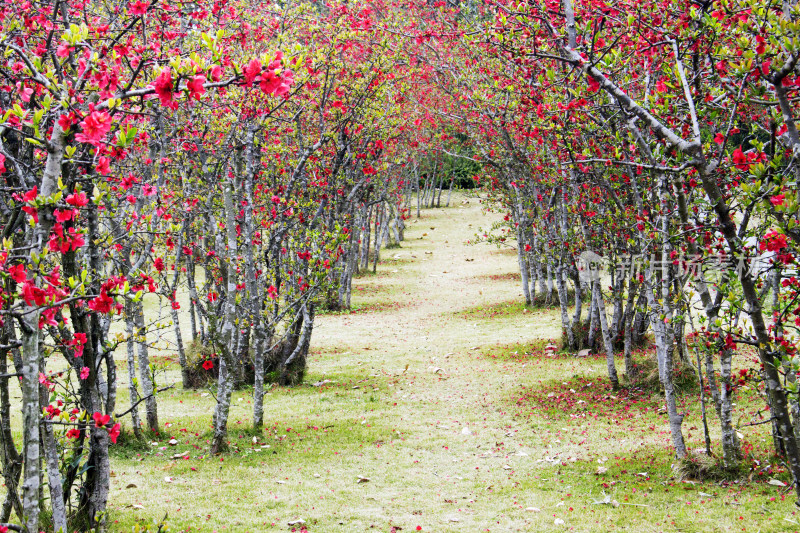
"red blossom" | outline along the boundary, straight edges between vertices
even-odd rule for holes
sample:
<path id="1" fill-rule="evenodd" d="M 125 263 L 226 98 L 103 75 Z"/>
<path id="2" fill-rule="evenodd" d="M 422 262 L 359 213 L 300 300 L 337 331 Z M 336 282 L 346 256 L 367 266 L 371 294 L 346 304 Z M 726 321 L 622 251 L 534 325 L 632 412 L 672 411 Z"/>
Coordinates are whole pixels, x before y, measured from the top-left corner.
<path id="1" fill-rule="evenodd" d="M 27 275 L 25 266 L 21 264 L 17 264 L 8 268 L 8 272 L 16 283 L 22 283 L 26 281 Z"/>
<path id="2" fill-rule="evenodd" d="M 199 100 L 202 95 L 206 92 L 204 85 L 206 81 L 205 76 L 199 75 L 191 79 L 187 84 L 187 89 L 189 90 L 189 94 L 190 98 L 194 98 Z"/>
<path id="3" fill-rule="evenodd" d="M 178 107 L 177 106 L 173 99 L 173 82 L 171 74 L 171 70 L 168 68 L 162 71 L 156 79 L 153 85 L 155 91 L 159 98 L 161 105 L 170 108 Z"/>
<path id="4" fill-rule="evenodd" d="M 88 200 L 87 196 L 83 191 L 78 193 L 70 194 L 66 199 L 66 203 L 75 207 L 82 207 L 88 204 Z"/>
<path id="5" fill-rule="evenodd" d="M 129 13 L 133 16 L 138 16 L 146 14 L 149 4 L 147 1 L 140 0 L 136 0 L 130 4 L 128 9 Z"/>
<path id="6" fill-rule="evenodd" d="M 84 142 L 98 147 L 100 143 L 110 131 L 112 120 L 109 114 L 104 111 L 98 111 L 92 110 L 89 114 L 80 124 L 81 128 L 81 132 L 74 137 L 78 142 Z"/>
<path id="7" fill-rule="evenodd" d="M 243 83 L 245 87 L 251 87 L 253 83 L 262 70 L 262 66 L 260 61 L 256 59 L 252 59 L 243 69 L 244 81 Z"/>
<path id="8" fill-rule="evenodd" d="M 111 421 L 111 415 L 104 415 L 99 412 L 94 412 L 92 416 L 95 424 L 95 427 L 99 428 L 104 426 Z"/>
<path id="9" fill-rule="evenodd" d="M 115 303 L 113 298 L 112 298 L 107 294 L 106 290 L 103 289 L 98 297 L 91 300 L 88 305 L 90 309 L 98 313 L 105 314 L 110 313 L 112 309 L 113 304 Z"/>
<path id="10" fill-rule="evenodd" d="M 112 443 L 116 444 L 119 436 L 121 432 L 121 427 L 120 423 L 116 423 L 109 432 L 109 436 Z"/>

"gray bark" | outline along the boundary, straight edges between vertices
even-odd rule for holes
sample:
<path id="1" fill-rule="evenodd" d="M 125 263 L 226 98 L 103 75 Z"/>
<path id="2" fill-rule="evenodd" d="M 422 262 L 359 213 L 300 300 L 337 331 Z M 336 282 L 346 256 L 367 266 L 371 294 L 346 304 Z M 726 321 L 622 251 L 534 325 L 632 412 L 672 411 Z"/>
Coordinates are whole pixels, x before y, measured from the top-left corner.
<path id="1" fill-rule="evenodd" d="M 596 308 L 596 313 L 599 318 L 600 327 L 606 354 L 607 369 L 610 381 L 614 390 L 619 389 L 619 382 L 615 363 L 613 345 L 607 321 L 607 317 L 605 308 L 605 304 L 599 279 L 593 283 L 593 301 Z"/>
<path id="2" fill-rule="evenodd" d="M 562 327 L 566 333 L 569 346 L 569 349 L 578 349 L 574 336 L 573 325 L 570 319 L 568 309 L 568 298 L 567 291 L 563 277 L 563 266 L 559 263 L 555 268 L 555 278 L 557 289 L 557 293 L 559 300 L 562 324 Z"/>
<path id="3" fill-rule="evenodd" d="M 48 421 L 45 421 L 42 429 L 42 443 L 44 448 L 50 493 L 51 508 L 53 525 L 55 533 L 68 533 L 67 519 L 67 515 L 62 486 L 62 479 L 59 467 L 59 458 L 57 446 L 52 426 Z"/>
<path id="4" fill-rule="evenodd" d="M 157 403 L 154 386 L 150 371 L 149 352 L 146 336 L 146 331 L 143 305 L 141 301 L 139 302 L 133 302 L 131 306 L 134 324 L 136 329 L 135 334 L 137 349 L 139 376 L 139 380 L 142 390 L 142 397 L 144 397 L 145 413 L 148 429 L 152 432 L 159 432 Z"/>
<path id="5" fill-rule="evenodd" d="M 41 478 L 40 463 L 40 420 L 39 383 L 38 379 L 40 354 L 39 349 L 39 308 L 26 306 L 26 315 L 21 319 L 22 353 L 22 401 L 24 452 L 24 476 L 22 488 L 22 495 L 24 518 L 24 524 L 28 532 L 37 532 L 39 519 L 39 494 Z"/>
<path id="6" fill-rule="evenodd" d="M 141 421 L 138 407 L 139 397 L 138 390 L 136 384 L 135 343 L 134 337 L 135 333 L 133 319 L 131 315 L 133 305 L 129 303 L 127 306 L 125 319 L 126 323 L 126 331 L 128 336 L 127 343 L 127 355 L 128 385 L 131 408 L 131 414 L 133 430 L 134 434 L 137 438 L 141 438 Z"/>
<path id="7" fill-rule="evenodd" d="M 210 450 L 212 454 L 220 453 L 226 446 L 227 426 L 232 388 L 231 364 L 233 363 L 232 343 L 236 327 L 236 303 L 237 287 L 236 266 L 237 260 L 236 213 L 233 197 L 234 193 L 234 184 L 232 179 L 225 179 L 223 194 L 225 217 L 225 232 L 227 244 L 227 255 L 225 259 L 227 272 L 226 299 L 224 303 L 224 318 L 218 341 L 221 355 L 220 359 L 217 396 L 217 402 L 214 413 L 213 424 L 213 436 Z"/>

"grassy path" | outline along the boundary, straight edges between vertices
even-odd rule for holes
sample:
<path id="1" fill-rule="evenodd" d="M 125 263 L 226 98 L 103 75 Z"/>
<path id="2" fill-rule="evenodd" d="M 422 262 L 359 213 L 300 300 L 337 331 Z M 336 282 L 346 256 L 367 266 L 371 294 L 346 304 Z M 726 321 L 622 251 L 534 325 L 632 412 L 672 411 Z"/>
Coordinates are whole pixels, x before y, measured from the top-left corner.
<path id="1" fill-rule="evenodd" d="M 666 426 L 657 413 L 658 403 L 643 399 L 618 399 L 604 387 L 602 359 L 544 358 L 536 347 L 559 333 L 555 312 L 521 308 L 514 253 L 483 245 L 467 246 L 479 226 L 489 227 L 494 216 L 482 214 L 478 200 L 455 199 L 456 207 L 426 212 L 408 228 L 402 249 L 384 250 L 378 273 L 355 280 L 353 313 L 322 315 L 314 332 L 307 385 L 292 390 L 273 389 L 265 399 L 267 431 L 250 432 L 251 400 L 246 391 L 235 394 L 231 426 L 232 453 L 222 458 L 205 456 L 213 398 L 206 392 L 182 391 L 160 398 L 161 421 L 169 421 L 168 434 L 143 449 L 121 447 L 114 460 L 113 518 L 120 528 L 168 514 L 172 531 L 288 531 L 290 521 L 303 520 L 310 532 L 445 531 L 714 531 L 758 527 L 763 531 L 784 529 L 794 519 L 789 504 L 777 501 L 774 520 L 742 512 L 768 500 L 758 492 L 670 481 Z M 618 506 L 592 504 L 605 493 L 620 501 Z M 690 429 L 690 446 L 698 446 L 700 433 Z M 594 400 L 606 410 L 587 408 Z"/>

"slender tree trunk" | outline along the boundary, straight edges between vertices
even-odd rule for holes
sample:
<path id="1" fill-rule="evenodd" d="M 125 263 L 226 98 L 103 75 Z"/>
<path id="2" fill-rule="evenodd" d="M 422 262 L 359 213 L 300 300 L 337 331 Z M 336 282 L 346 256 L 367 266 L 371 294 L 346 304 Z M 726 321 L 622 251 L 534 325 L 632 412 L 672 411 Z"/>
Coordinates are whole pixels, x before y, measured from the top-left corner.
<path id="1" fill-rule="evenodd" d="M 198 337 L 198 332 L 197 319 L 196 315 L 197 311 L 195 303 L 195 299 L 191 297 L 191 290 L 190 293 L 189 313 L 192 342 L 197 341 Z M 186 257 L 187 281 L 187 287 L 192 287 L 194 283 L 195 270 L 193 256 Z M 190 283 L 189 278 L 193 279 Z"/>
<path id="2" fill-rule="evenodd" d="M 595 346 L 596 334 L 598 330 L 598 320 L 599 318 L 597 310 L 598 309 L 596 300 L 597 296 L 596 292 L 592 288 L 592 297 L 591 304 L 589 308 L 589 314 L 587 338 L 587 347 L 593 351 Z"/>
<path id="3" fill-rule="evenodd" d="M 56 442 L 52 426 L 49 421 L 45 421 L 42 430 L 42 442 L 44 449 L 48 477 L 50 496 L 50 502 L 54 532 L 59 533 L 68 533 L 67 519 L 67 515 L 62 486 L 62 479 L 59 467 L 59 456 Z M 45 402 L 47 400 L 45 392 Z"/>
<path id="4" fill-rule="evenodd" d="M 374 208 L 370 207 L 365 209 L 367 214 L 364 218 L 364 230 L 362 231 L 361 254 L 361 263 L 360 268 L 365 271 L 366 271 L 369 265 L 369 253 L 371 241 L 371 220 L 373 209 Z"/>
<path id="5" fill-rule="evenodd" d="M 151 376 L 148 345 L 147 344 L 143 305 L 141 301 L 132 303 L 132 312 L 134 323 L 136 329 L 135 334 L 138 353 L 139 380 L 142 388 L 142 397 L 144 397 L 145 410 L 145 414 L 149 431 L 154 432 L 159 432 L 157 402 L 154 385 Z"/>
<path id="6" fill-rule="evenodd" d="M 606 353 L 607 368 L 610 381 L 614 390 L 619 389 L 619 382 L 615 364 L 613 344 L 607 322 L 607 317 L 605 308 L 605 304 L 600 285 L 600 281 L 596 280 L 593 284 L 593 290 L 595 297 L 593 298 L 596 308 L 596 313 L 598 316 L 603 340 Z"/>
<path id="7" fill-rule="evenodd" d="M 451 177 L 448 192 L 446 203 L 446 207 L 449 207 L 451 200 L 452 190 L 453 188 L 454 178 Z"/>
<path id="8" fill-rule="evenodd" d="M 634 313 L 634 305 L 637 295 L 637 287 L 632 278 L 628 285 L 627 301 L 622 318 L 622 326 L 624 338 L 624 348 L 625 370 L 628 381 L 631 385 L 635 383 L 638 377 L 638 371 L 632 356 L 632 324 Z"/>
<path id="9" fill-rule="evenodd" d="M 669 344 L 671 339 L 668 332 L 669 328 L 664 323 L 663 319 L 660 319 L 661 307 L 655 299 L 652 288 L 653 277 L 652 268 L 648 267 L 647 271 L 648 283 L 646 290 L 650 304 L 651 311 L 654 315 L 651 321 L 655 340 L 659 377 L 665 392 L 665 399 L 672 441 L 676 456 L 680 459 L 686 456 L 686 448 L 681 429 L 683 416 L 678 413 L 673 381 Z"/>
<path id="10" fill-rule="evenodd" d="M 39 374 L 39 308 L 29 306 L 25 308 L 26 313 L 20 321 L 21 328 L 23 365 L 22 370 L 22 401 L 24 452 L 24 477 L 22 489 L 24 524 L 28 532 L 37 532 L 39 520 L 39 492 L 41 479 L 40 462 L 40 439 Z"/>
<path id="11" fill-rule="evenodd" d="M 136 376 L 135 355 L 135 332 L 132 314 L 133 311 L 132 306 L 134 305 L 129 303 L 127 306 L 125 319 L 128 338 L 126 343 L 127 347 L 127 355 L 128 385 L 131 408 L 131 414 L 133 431 L 136 438 L 141 438 L 141 424 L 138 406 L 139 396 L 136 384 L 137 380 Z"/>
<path id="12" fill-rule="evenodd" d="M 382 202 L 376 206 L 375 229 L 375 240 L 373 260 L 373 273 L 377 272 L 377 266 L 380 256 L 380 249 L 382 242 L 382 229 L 385 217 L 384 212 L 385 210 Z"/>
<path id="13" fill-rule="evenodd" d="M 520 231 L 520 236 L 517 243 L 518 262 L 521 275 L 521 283 L 526 305 L 532 305 L 532 301 L 528 273 L 529 275 L 529 268 L 527 262 L 525 249 L 524 251 L 525 243 Z"/>
<path id="14" fill-rule="evenodd" d="M 567 292 L 563 278 L 563 267 L 560 263 L 555 266 L 555 278 L 561 313 L 562 327 L 567 336 L 568 348 L 573 350 L 577 349 L 574 334 L 572 321 L 571 323 L 568 310 L 568 297 Z"/>
<path id="15" fill-rule="evenodd" d="M 224 303 L 224 314 L 223 325 L 219 335 L 220 358 L 217 397 L 217 402 L 213 419 L 213 434 L 210 453 L 215 454 L 222 452 L 226 448 L 227 426 L 232 388 L 232 379 L 230 366 L 233 361 L 232 342 L 234 338 L 236 308 L 235 299 L 237 290 L 236 263 L 237 256 L 236 215 L 233 197 L 234 191 L 233 178 L 228 178 L 224 185 L 223 194 L 225 217 L 225 232 L 227 244 L 226 268 L 227 274 L 226 299 Z"/>
<path id="16" fill-rule="evenodd" d="M 22 504 L 19 498 L 18 488 L 23 462 L 15 444 L 11 426 L 11 406 L 9 388 L 9 379 L 0 379 L 0 437 L 3 479 L 7 492 L 0 516 L 0 522 L 8 522 L 12 511 L 16 512 L 19 517 L 24 516 Z M 0 374 L 8 374 L 8 360 L 9 352 L 13 355 L 15 372 L 22 367 L 22 361 L 17 349 L 0 350 Z M 8 346 L 11 340 L 16 338 L 13 323 L 8 319 L 2 327 L 3 332 L 0 344 Z"/>
<path id="17" fill-rule="evenodd" d="M 180 325 L 179 312 L 171 305 L 170 301 L 170 310 L 179 358 L 179 363 L 181 368 L 182 386 L 184 390 L 189 390 L 189 373 Z"/>

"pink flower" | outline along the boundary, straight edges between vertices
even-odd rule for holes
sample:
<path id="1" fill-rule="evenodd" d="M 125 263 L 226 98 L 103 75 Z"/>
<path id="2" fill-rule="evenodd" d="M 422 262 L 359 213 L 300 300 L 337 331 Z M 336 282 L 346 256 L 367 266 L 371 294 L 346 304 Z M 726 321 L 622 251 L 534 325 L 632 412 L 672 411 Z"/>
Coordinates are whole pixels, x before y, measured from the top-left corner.
<path id="1" fill-rule="evenodd" d="M 173 81 L 171 75 L 171 70 L 168 68 L 161 72 L 154 82 L 153 87 L 160 100 L 161 105 L 171 108 L 177 107 L 177 105 L 173 99 Z"/>
<path id="2" fill-rule="evenodd" d="M 221 77 L 222 77 L 223 71 L 222 67 L 218 65 L 214 65 L 211 70 L 210 74 L 212 82 L 213 81 L 220 81 Z"/>
<path id="3" fill-rule="evenodd" d="M 102 176 L 107 176 L 110 172 L 110 168 L 109 159 L 105 157 L 100 157 L 97 164 L 95 168 L 98 174 Z"/>
<path id="4" fill-rule="evenodd" d="M 110 297 L 107 293 L 105 289 L 101 289 L 101 292 L 99 296 L 90 301 L 88 305 L 90 309 L 98 313 L 110 313 L 114 303 L 114 299 Z"/>
<path id="5" fill-rule="evenodd" d="M 71 126 L 73 122 L 72 118 L 68 114 L 64 114 L 59 117 L 58 122 L 59 126 L 63 129 L 62 130 L 66 132 Z"/>
<path id="6" fill-rule="evenodd" d="M 17 264 L 8 268 L 8 272 L 16 283 L 23 283 L 27 280 L 27 275 L 25 266 L 21 264 Z"/>
<path id="7" fill-rule="evenodd" d="M 252 86 L 253 82 L 260 73 L 262 69 L 261 61 L 253 58 L 243 70 L 244 78 L 244 86 L 248 87 Z"/>
<path id="8" fill-rule="evenodd" d="M 99 428 L 105 426 L 111 419 L 110 415 L 104 415 L 99 412 L 95 412 L 92 416 L 95 423 L 95 427 Z"/>
<path id="9" fill-rule="evenodd" d="M 146 14 L 147 10 L 149 6 L 148 2 L 140 0 L 135 0 L 137 1 L 131 3 L 128 10 L 131 16 L 137 16 Z"/>
<path id="10" fill-rule="evenodd" d="M 76 215 L 76 211 L 71 209 L 63 210 L 55 209 L 54 214 L 56 221 L 60 223 L 69 221 Z"/>
<path id="11" fill-rule="evenodd" d="M 27 203 L 32 202 L 38 197 L 38 190 L 37 186 L 34 186 L 34 188 L 26 192 L 23 196 L 23 201 Z"/>
<path id="12" fill-rule="evenodd" d="M 198 75 L 187 83 L 187 87 L 189 91 L 190 98 L 194 98 L 199 100 L 202 95 L 206 92 L 204 86 L 206 80 L 205 76 Z"/>
<path id="13" fill-rule="evenodd" d="M 80 372 L 80 380 L 84 380 L 88 378 L 90 373 L 90 368 L 83 366 Z"/>
<path id="14" fill-rule="evenodd" d="M 116 444 L 117 443 L 117 439 L 119 436 L 121 432 L 121 425 L 118 423 L 116 423 L 109 432 L 109 436 L 112 442 L 112 443 Z"/>
<path id="15" fill-rule="evenodd" d="M 154 261 L 154 265 L 155 269 L 159 272 L 163 271 L 165 267 L 163 259 L 161 257 L 157 257 Z"/>
<path id="16" fill-rule="evenodd" d="M 71 46 L 64 44 L 57 46 L 57 50 L 56 54 L 58 57 L 65 58 L 69 56 L 69 54 L 75 50 L 75 48 Z"/>
<path id="17" fill-rule="evenodd" d="M 775 231 L 771 231 L 765 236 L 763 241 L 759 245 L 759 249 L 762 251 L 766 250 L 773 252 L 777 252 L 787 247 L 788 246 L 786 236 Z"/>
<path id="18" fill-rule="evenodd" d="M 82 131 L 75 137 L 77 141 L 99 146 L 100 142 L 106 135 L 109 131 L 111 127 L 111 117 L 106 111 L 92 111 L 80 124 Z"/>
<path id="19" fill-rule="evenodd" d="M 87 340 L 86 334 L 82 333 L 73 333 L 73 339 L 70 340 L 68 344 L 73 348 L 73 354 L 75 358 L 82 357 L 84 350 L 84 345 L 86 344 Z"/>
<path id="20" fill-rule="evenodd" d="M 781 194 L 780 195 L 776 195 L 771 197 L 770 200 L 773 206 L 780 206 L 784 205 L 785 195 Z"/>
<path id="21" fill-rule="evenodd" d="M 29 88 L 24 88 L 20 90 L 20 95 L 21 99 L 25 102 L 29 102 L 30 98 L 31 97 L 33 93 L 33 89 Z"/>
<path id="22" fill-rule="evenodd" d="M 75 207 L 82 207 L 88 204 L 88 199 L 84 191 L 79 193 L 71 194 L 66 198 L 66 203 Z"/>

